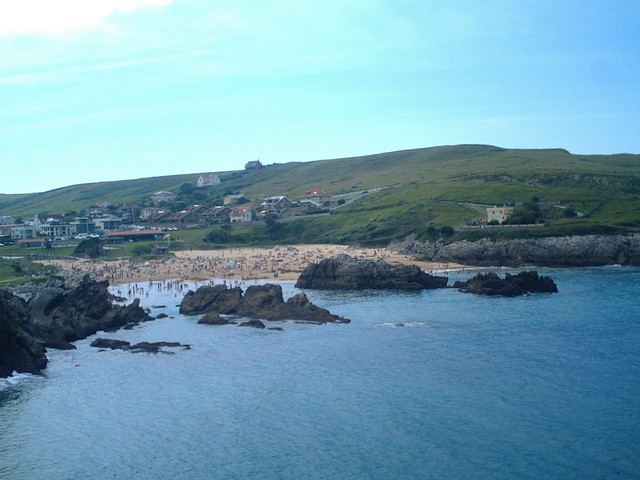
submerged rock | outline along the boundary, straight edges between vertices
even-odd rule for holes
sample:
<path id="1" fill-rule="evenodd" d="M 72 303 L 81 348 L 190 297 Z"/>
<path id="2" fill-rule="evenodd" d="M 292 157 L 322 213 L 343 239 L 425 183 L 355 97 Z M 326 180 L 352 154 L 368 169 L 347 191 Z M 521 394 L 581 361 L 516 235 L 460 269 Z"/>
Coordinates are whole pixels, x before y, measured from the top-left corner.
<path id="1" fill-rule="evenodd" d="M 264 323 L 262 321 L 255 319 L 240 323 L 238 326 L 243 327 L 251 327 L 260 329 L 264 329 L 266 327 Z"/>
<path id="2" fill-rule="evenodd" d="M 447 287 L 448 277 L 433 276 L 422 271 L 417 265 L 393 265 L 381 260 L 376 261 L 359 259 L 346 255 L 339 255 L 310 265 L 300 274 L 296 284 L 297 288 L 318 289 L 375 289 L 416 290 L 442 288 Z"/>
<path id="3" fill-rule="evenodd" d="M 469 280 L 463 282 L 459 281 L 455 282 L 453 287 L 459 289 L 460 291 L 492 296 L 519 296 L 534 293 L 557 293 L 557 287 L 554 281 L 550 277 L 544 276 L 539 276 L 536 271 L 524 271 L 514 275 L 506 274 L 504 279 L 500 278 L 495 272 L 491 272 L 483 274 L 479 273 Z"/>
<path id="4" fill-rule="evenodd" d="M 217 325 L 227 325 L 231 323 L 228 319 L 221 317 L 219 313 L 215 312 L 208 312 L 196 323 L 200 324 Z"/>

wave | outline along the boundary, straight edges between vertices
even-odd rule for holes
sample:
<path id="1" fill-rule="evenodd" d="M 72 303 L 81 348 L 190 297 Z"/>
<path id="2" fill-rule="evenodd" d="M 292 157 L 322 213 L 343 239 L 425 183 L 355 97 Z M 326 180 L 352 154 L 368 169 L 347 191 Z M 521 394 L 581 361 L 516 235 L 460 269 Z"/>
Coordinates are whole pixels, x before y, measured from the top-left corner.
<path id="1" fill-rule="evenodd" d="M 29 379 L 35 377 L 35 375 L 27 373 L 19 373 L 14 371 L 11 376 L 4 378 L 0 378 L 0 391 L 7 389 L 24 382 Z"/>

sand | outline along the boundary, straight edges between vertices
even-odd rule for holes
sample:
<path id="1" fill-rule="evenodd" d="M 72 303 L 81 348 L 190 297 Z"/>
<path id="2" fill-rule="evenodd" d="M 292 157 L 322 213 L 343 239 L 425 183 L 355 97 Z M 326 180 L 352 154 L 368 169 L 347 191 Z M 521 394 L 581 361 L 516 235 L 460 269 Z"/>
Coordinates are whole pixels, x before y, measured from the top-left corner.
<path id="1" fill-rule="evenodd" d="M 216 279 L 239 280 L 265 279 L 270 280 L 296 280 L 303 269 L 310 264 L 343 253 L 359 258 L 376 260 L 381 259 L 393 264 L 413 264 L 430 273 L 462 268 L 461 265 L 417 261 L 408 257 L 383 249 L 363 248 L 340 245 L 314 245 L 281 246 L 272 248 L 255 248 L 251 247 L 216 250 L 195 250 L 175 252 L 175 256 L 168 256 L 162 259 L 142 262 L 131 259 L 110 261 L 99 261 L 60 259 L 43 261 L 42 263 L 57 265 L 65 269 L 90 272 L 99 280 L 107 279 L 113 285 L 147 281 L 170 280 L 207 280 Z"/>

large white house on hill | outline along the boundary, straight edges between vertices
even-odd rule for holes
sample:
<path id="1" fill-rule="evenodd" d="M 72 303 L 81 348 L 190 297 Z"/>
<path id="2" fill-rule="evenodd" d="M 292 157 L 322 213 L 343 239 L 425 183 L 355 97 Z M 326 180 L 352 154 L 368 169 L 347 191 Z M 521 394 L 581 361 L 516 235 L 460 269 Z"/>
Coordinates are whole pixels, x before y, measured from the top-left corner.
<path id="1" fill-rule="evenodd" d="M 220 184 L 221 182 L 217 174 L 210 173 L 206 174 L 201 174 L 197 182 L 197 187 L 202 187 L 215 186 Z"/>

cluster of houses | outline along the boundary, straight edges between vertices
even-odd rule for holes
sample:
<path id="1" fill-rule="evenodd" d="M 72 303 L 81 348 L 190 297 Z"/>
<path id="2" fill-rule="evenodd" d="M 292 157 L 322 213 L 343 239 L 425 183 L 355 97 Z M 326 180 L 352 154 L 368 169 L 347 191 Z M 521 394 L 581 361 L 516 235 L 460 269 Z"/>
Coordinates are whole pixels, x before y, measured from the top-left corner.
<path id="1" fill-rule="evenodd" d="M 204 225 L 229 222 L 230 223 L 247 223 L 271 213 L 282 213 L 294 204 L 287 196 L 272 196 L 262 199 L 261 203 L 251 202 L 242 194 L 225 195 L 223 199 L 223 205 L 210 207 L 202 205 L 194 205 L 183 210 L 176 212 L 168 208 L 159 207 L 161 202 L 171 202 L 176 198 L 174 193 L 166 191 L 160 191 L 151 196 L 155 206 L 145 207 L 140 210 L 140 220 L 152 224 L 170 224 L 178 226 L 191 225 Z M 332 194 L 320 187 L 315 187 L 305 192 L 297 204 L 321 208 L 330 206 L 332 202 Z"/>
<path id="2" fill-rule="evenodd" d="M 203 226 L 226 223 L 247 223 L 263 217 L 272 212 L 277 213 L 283 212 L 292 206 L 293 202 L 286 196 L 272 196 L 263 199 L 259 202 L 251 202 L 242 194 L 226 195 L 221 206 L 194 205 L 179 211 L 173 211 L 165 206 L 176 200 L 176 195 L 169 191 L 159 191 L 150 196 L 150 206 L 141 206 L 134 204 L 125 204 L 115 207 L 103 201 L 84 210 L 84 216 L 76 217 L 72 220 L 60 214 L 38 214 L 30 221 L 16 223 L 11 216 L 0 216 L 0 236 L 26 247 L 41 246 L 48 239 L 86 238 L 90 236 L 104 236 L 108 238 L 121 235 L 123 231 L 137 229 L 133 226 L 139 221 L 154 228 L 166 229 L 171 228 Z M 319 207 L 331 206 L 332 195 L 322 188 L 314 187 L 305 192 L 298 204 Z M 197 181 L 198 188 L 219 185 L 220 180 L 217 174 L 202 174 Z M 249 162 L 245 168 L 250 169 L 261 168 L 261 163 Z"/>

